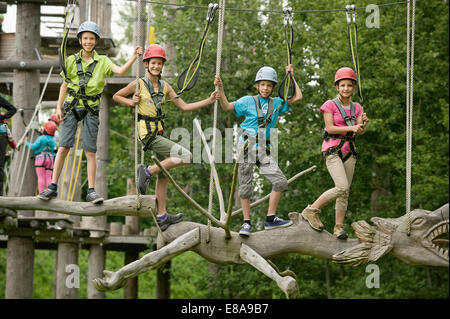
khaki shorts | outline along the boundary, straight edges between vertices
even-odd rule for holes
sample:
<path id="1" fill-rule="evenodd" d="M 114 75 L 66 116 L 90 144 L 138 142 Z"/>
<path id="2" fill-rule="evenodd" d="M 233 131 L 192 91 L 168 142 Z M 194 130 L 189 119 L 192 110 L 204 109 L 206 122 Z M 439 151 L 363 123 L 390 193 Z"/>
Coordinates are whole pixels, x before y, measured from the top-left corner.
<path id="1" fill-rule="evenodd" d="M 96 153 L 97 149 L 97 139 L 99 123 L 99 117 L 88 113 L 83 120 L 82 144 L 81 146 L 84 150 L 89 152 Z M 65 115 L 64 119 L 61 126 L 60 133 L 60 138 L 59 147 L 68 147 L 70 148 L 74 146 L 78 125 L 78 122 L 75 117 L 71 111 Z M 98 107 L 95 108 L 98 112 Z"/>
<path id="2" fill-rule="evenodd" d="M 187 149 L 172 141 L 166 138 L 161 135 L 156 135 L 155 139 L 153 140 L 148 149 L 152 151 L 156 157 L 160 162 L 167 158 L 172 157 L 176 157 L 181 159 L 185 163 L 190 163 L 192 158 L 192 154 Z M 141 141 L 144 146 L 146 143 L 150 137 L 149 135 Z M 158 173 L 158 178 L 166 178 L 164 174 L 162 172 Z"/>
<path id="3" fill-rule="evenodd" d="M 242 162 L 239 163 L 238 173 L 239 185 L 239 194 L 240 198 L 250 198 L 253 194 L 253 170 L 255 165 L 257 165 L 261 174 L 267 178 L 272 185 L 272 191 L 284 191 L 288 189 L 288 183 L 286 178 L 278 166 L 277 162 L 269 155 L 262 155 L 257 163 L 251 160 Z"/>

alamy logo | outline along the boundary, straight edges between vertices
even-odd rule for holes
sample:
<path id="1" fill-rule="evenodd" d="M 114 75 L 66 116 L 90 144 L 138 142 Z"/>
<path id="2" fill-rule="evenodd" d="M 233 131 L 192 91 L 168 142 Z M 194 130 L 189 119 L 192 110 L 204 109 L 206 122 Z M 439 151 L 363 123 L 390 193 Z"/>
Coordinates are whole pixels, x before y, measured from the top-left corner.
<path id="1" fill-rule="evenodd" d="M 366 266 L 366 273 L 370 273 L 369 274 L 366 278 L 366 287 L 370 289 L 375 288 L 379 288 L 380 286 L 380 280 L 379 282 L 380 277 L 380 273 L 378 265 L 374 264 L 370 264 Z"/>
<path id="2" fill-rule="evenodd" d="M 66 287 L 69 288 L 78 288 L 80 287 L 79 274 L 79 266 L 75 264 L 68 264 L 67 266 L 66 264 L 65 272 L 69 274 L 67 275 L 66 280 Z"/>

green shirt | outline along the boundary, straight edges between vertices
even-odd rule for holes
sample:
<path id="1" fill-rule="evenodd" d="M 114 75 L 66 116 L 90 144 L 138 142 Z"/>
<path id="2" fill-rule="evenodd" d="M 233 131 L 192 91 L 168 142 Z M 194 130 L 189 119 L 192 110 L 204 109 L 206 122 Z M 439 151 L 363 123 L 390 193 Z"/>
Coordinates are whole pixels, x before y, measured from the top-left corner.
<path id="1" fill-rule="evenodd" d="M 104 88 L 106 76 L 111 76 L 115 73 L 111 70 L 115 65 L 106 55 L 100 55 L 94 50 L 92 59 L 87 63 L 81 58 L 83 71 L 86 72 L 95 59 L 97 62 L 92 75 L 87 84 L 86 89 L 86 95 L 94 95 L 101 94 Z M 72 89 L 77 93 L 79 90 L 79 78 L 77 74 L 76 55 L 72 55 L 67 58 L 65 66 L 67 71 L 67 77 L 72 81 L 68 83 L 68 88 Z M 88 105 L 91 107 L 95 107 L 100 103 L 100 99 L 93 101 L 88 99 Z M 65 101 L 69 103 L 75 98 L 68 94 Z M 84 107 L 82 99 L 80 99 L 77 107 Z M 64 73 L 60 72 L 61 75 L 64 79 Z M 80 50 L 79 55 L 80 57 L 82 50 Z"/>

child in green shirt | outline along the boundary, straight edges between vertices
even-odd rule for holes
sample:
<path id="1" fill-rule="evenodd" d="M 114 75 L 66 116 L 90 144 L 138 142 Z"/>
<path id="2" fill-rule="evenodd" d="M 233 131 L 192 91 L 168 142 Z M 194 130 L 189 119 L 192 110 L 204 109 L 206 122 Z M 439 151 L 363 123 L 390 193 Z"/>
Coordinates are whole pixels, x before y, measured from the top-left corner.
<path id="1" fill-rule="evenodd" d="M 100 38 L 99 28 L 95 22 L 85 21 L 79 27 L 77 36 L 82 49 L 77 53 L 67 58 L 65 69 L 61 74 L 65 80 L 61 86 L 57 105 L 56 116 L 61 123 L 59 148 L 56 156 L 51 184 L 37 196 L 41 199 L 48 200 L 57 196 L 57 184 L 67 155 L 75 141 L 75 137 L 79 121 L 83 121 L 82 147 L 85 151 L 87 160 L 88 190 L 86 200 L 96 204 L 101 204 L 104 200 L 95 190 L 97 137 L 98 131 L 100 97 L 105 85 L 105 78 L 114 74 L 125 75 L 138 56 L 143 54 L 143 47 L 136 47 L 134 53 L 126 63 L 120 67 L 116 65 L 106 56 L 98 54 L 94 49 Z"/>

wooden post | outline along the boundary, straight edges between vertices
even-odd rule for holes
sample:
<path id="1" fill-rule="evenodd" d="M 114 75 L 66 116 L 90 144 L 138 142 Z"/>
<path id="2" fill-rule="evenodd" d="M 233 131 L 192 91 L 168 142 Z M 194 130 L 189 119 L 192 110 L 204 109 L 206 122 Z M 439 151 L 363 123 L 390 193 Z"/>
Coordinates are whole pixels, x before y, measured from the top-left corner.
<path id="1" fill-rule="evenodd" d="M 9 237 L 7 245 L 6 285 L 5 296 L 6 299 L 29 299 L 33 298 L 33 275 L 34 253 L 34 243 L 32 239 L 25 237 Z"/>
<path id="2" fill-rule="evenodd" d="M 56 271 L 55 284 L 56 288 L 55 295 L 55 299 L 76 299 L 78 296 L 78 287 L 72 283 L 74 276 L 80 275 L 74 273 L 72 266 L 78 264 L 78 255 L 79 247 L 78 243 L 69 243 L 59 242 L 57 246 L 56 260 L 55 263 Z M 81 131 L 77 151 L 75 143 L 66 157 L 66 161 L 62 171 L 58 185 L 58 199 L 61 198 L 65 200 L 70 200 L 73 195 L 73 202 L 81 201 L 81 172 L 83 164 L 82 162 L 79 170 L 77 179 L 76 175 L 79 156 L 82 156 L 81 150 L 82 138 L 82 133 Z M 80 216 L 68 216 L 73 222 L 73 226 L 77 227 L 80 226 Z M 72 176 L 72 167 L 73 168 L 73 175 Z M 66 173 L 64 177 L 64 170 Z"/>
<path id="3" fill-rule="evenodd" d="M 108 198 L 107 169 L 109 158 L 109 106 L 112 102 L 110 97 L 104 92 L 101 99 L 99 119 L 100 122 L 99 127 L 97 147 L 98 145 L 96 160 L 97 158 L 96 183 L 95 187 L 97 192 L 106 200 Z M 91 245 L 89 250 L 88 275 L 88 299 L 104 299 L 105 295 L 103 291 L 96 290 L 93 285 L 93 281 L 95 278 L 102 277 L 105 264 L 106 252 L 102 245 Z M 106 228 L 107 219 L 105 215 L 98 217 L 82 217 L 82 226 L 89 228 Z"/>
<path id="4" fill-rule="evenodd" d="M 171 262 L 170 260 L 161 267 L 157 269 L 156 290 L 156 299 L 170 299 L 170 278 L 171 272 L 170 274 L 171 266 Z"/>
<path id="5" fill-rule="evenodd" d="M 6 298 L 33 298 L 33 273 L 34 251 L 34 243 L 32 238 L 19 237 L 9 236 L 7 248 L 6 284 L 5 295 Z M 17 7 L 15 44 L 16 50 L 16 58 L 25 60 L 37 60 L 35 48 L 40 49 L 40 4 L 18 3 Z M 38 103 L 40 90 L 39 70 L 27 71 L 15 70 L 13 80 L 13 102 L 15 106 L 24 110 L 25 121 L 29 122 L 34 110 L 34 106 Z M 28 165 L 24 167 L 20 167 L 20 156 L 15 156 L 11 166 L 11 172 L 21 172 L 26 171 L 23 185 L 19 190 L 18 196 L 27 196 L 34 195 L 36 184 L 36 177 L 34 171 L 32 159 L 28 161 Z M 22 136 L 25 130 L 20 114 L 16 113 L 13 119 L 12 133 L 16 141 Z M 33 216 L 33 211 L 19 211 L 18 213 L 23 216 Z M 9 192 L 14 191 L 20 181 L 16 181 L 11 186 Z M 11 177 L 15 177 L 12 173 Z"/>

